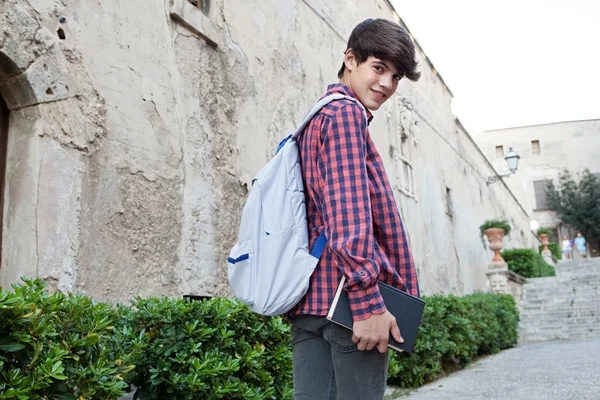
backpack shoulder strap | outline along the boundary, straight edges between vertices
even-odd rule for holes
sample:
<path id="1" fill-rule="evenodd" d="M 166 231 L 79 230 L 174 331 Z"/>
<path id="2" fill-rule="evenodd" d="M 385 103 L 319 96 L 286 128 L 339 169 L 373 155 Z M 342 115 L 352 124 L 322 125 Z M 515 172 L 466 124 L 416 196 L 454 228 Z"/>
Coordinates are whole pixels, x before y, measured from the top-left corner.
<path id="1" fill-rule="evenodd" d="M 333 94 L 323 98 L 316 103 L 309 112 L 304 118 L 296 130 L 291 136 L 292 140 L 296 138 L 301 134 L 312 119 L 321 109 L 331 102 L 337 100 L 346 99 L 354 102 L 359 105 L 359 106 L 365 115 L 365 119 L 367 119 L 365 110 L 362 104 L 355 98 L 344 95 L 337 93 L 339 94 Z"/>

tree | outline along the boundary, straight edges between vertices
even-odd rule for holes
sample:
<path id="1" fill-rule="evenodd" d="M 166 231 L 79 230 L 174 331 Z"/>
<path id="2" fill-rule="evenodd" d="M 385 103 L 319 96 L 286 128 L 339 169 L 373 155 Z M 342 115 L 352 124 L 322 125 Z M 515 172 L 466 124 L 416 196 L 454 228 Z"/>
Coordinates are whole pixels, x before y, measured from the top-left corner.
<path id="1" fill-rule="evenodd" d="M 590 241 L 595 241 L 600 239 L 600 179 L 591 173 L 587 169 L 579 175 L 578 183 L 567 169 L 559 175 L 558 185 L 549 184 L 546 191 L 548 203 L 551 210 L 555 211 L 564 223 L 573 227 L 579 231 Z"/>

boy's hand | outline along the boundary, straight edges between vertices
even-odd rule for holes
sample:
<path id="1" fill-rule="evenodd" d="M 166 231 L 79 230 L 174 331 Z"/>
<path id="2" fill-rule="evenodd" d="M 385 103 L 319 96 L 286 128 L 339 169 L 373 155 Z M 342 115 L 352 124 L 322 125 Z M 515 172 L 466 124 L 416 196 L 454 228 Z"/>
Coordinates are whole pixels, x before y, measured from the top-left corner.
<path id="1" fill-rule="evenodd" d="M 352 339 L 357 345 L 358 350 L 362 351 L 367 350 L 372 350 L 376 345 L 380 353 L 386 352 L 388 348 L 389 334 L 391 332 L 394 339 L 400 343 L 404 342 L 395 318 L 387 309 L 385 313 L 377 315 L 373 314 L 368 319 L 360 321 L 354 322 L 353 327 L 353 334 Z"/>

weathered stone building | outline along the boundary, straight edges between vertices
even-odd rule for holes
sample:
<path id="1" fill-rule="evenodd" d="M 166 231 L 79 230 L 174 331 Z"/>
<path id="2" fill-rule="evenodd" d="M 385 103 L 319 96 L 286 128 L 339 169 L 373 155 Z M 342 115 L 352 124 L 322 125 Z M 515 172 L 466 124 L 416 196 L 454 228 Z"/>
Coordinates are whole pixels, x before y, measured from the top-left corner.
<path id="1" fill-rule="evenodd" d="M 592 120 L 572 121 L 511 128 L 488 131 L 474 135 L 474 139 L 497 170 L 503 173 L 507 171 L 504 155 L 511 147 L 521 156 L 519 170 L 505 182 L 532 218 L 542 226 L 553 229 L 554 233 L 552 240 L 557 241 L 559 236 L 574 237 L 576 233 L 573 229 L 565 226 L 555 212 L 549 210 L 545 188 L 550 181 L 557 181 L 560 173 L 567 169 L 575 176 L 586 169 L 600 177 L 600 119 Z M 600 249 L 593 245 L 591 255 L 598 256 Z"/>
<path id="2" fill-rule="evenodd" d="M 294 0 L 265 1 L 215 0 L 144 0 L 85 2 L 77 0 L 0 0 L 0 93 L 9 111 L 2 118 L 2 137 L 7 139 L 3 205 L 1 283 L 4 287 L 24 276 L 39 276 L 60 290 L 84 292 L 102 300 L 125 301 L 136 295 L 227 294 L 226 255 L 236 237 L 239 214 L 252 176 L 266 161 L 276 145 L 336 77 L 348 35 L 355 24 L 370 16 L 399 20 L 388 1 Z M 419 51 L 422 77 L 418 83 L 402 81 L 397 94 L 376 114 L 370 130 L 385 161 L 410 238 L 424 293 L 444 292 L 467 293 L 487 286 L 485 271 L 492 254 L 483 247 L 477 227 L 486 219 L 504 217 L 511 221 L 515 233 L 505 240 L 505 247 L 531 247 L 535 244 L 526 211 L 502 182 L 488 187 L 484 179 L 496 172 L 449 110 L 452 94 L 424 54 Z"/>

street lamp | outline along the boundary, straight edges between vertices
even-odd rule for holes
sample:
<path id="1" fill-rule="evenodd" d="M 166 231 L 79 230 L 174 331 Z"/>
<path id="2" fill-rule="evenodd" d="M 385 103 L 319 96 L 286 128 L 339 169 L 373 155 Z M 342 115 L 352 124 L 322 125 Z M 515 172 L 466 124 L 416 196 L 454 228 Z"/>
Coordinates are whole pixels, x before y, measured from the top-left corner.
<path id="1" fill-rule="evenodd" d="M 517 153 L 513 151 L 512 146 L 507 153 L 505 159 L 511 172 L 507 174 L 501 175 L 497 175 L 486 178 L 486 184 L 491 184 L 500 180 L 505 177 L 508 177 L 516 172 L 518 168 L 518 164 L 520 157 Z"/>

